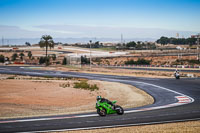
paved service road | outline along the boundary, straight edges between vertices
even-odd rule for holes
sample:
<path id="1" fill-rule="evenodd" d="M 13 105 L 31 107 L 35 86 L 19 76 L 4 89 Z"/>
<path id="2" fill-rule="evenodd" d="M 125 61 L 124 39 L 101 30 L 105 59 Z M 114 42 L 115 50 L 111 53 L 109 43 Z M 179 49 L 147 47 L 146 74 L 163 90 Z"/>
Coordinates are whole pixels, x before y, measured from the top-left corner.
<path id="1" fill-rule="evenodd" d="M 0 132 L 6 133 L 7 132 L 32 132 L 63 131 L 68 130 L 87 129 L 100 128 L 120 126 L 125 126 L 136 125 L 149 124 L 170 122 L 192 120 L 200 120 L 200 79 L 196 78 L 186 79 L 186 78 L 178 80 L 172 79 L 162 79 L 140 78 L 124 76 L 101 75 L 99 74 L 90 74 L 71 72 L 52 71 L 40 70 L 31 69 L 27 67 L 4 66 L 0 66 L 0 73 L 9 74 L 17 74 L 37 76 L 44 76 L 67 77 L 79 77 L 97 80 L 102 80 L 106 81 L 119 82 L 127 84 L 133 85 L 145 91 L 154 97 L 155 101 L 154 104 L 136 108 L 125 109 L 125 114 L 120 116 L 116 115 L 109 115 L 105 117 L 100 117 L 94 112 L 82 114 L 66 115 L 53 116 L 43 117 L 25 118 L 21 119 L 12 119 L 0 120 Z"/>

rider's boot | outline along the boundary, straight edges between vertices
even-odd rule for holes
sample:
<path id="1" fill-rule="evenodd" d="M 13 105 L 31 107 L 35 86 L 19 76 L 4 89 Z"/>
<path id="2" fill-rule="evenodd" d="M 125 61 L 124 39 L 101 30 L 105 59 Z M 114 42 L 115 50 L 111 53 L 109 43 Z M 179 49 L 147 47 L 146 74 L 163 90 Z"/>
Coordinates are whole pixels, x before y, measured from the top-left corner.
<path id="1" fill-rule="evenodd" d="M 115 105 L 113 105 L 112 108 L 112 110 L 115 110 Z"/>

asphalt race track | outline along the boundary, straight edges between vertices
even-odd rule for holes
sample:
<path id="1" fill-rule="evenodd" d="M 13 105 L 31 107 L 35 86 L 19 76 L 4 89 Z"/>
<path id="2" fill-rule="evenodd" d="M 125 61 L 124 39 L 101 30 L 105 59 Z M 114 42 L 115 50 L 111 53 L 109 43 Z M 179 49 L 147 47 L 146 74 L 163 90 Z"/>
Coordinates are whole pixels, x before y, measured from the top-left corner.
<path id="1" fill-rule="evenodd" d="M 133 85 L 145 91 L 154 97 L 155 101 L 154 104 L 136 108 L 125 109 L 125 114 L 120 116 L 115 114 L 104 117 L 99 116 L 94 112 L 84 114 L 64 115 L 55 116 L 37 117 L 32 118 L 12 119 L 0 120 L 0 132 L 6 133 L 7 132 L 39 132 L 58 131 L 73 130 L 86 129 L 101 128 L 121 126 L 141 125 L 161 123 L 182 121 L 193 120 L 200 120 L 200 78 L 183 78 L 179 80 L 173 79 L 162 79 L 140 78 L 124 76 L 101 75 L 99 74 L 89 74 L 72 72 L 50 71 L 42 70 L 38 70 L 32 69 L 28 67 L 4 66 L 0 66 L 0 74 L 16 74 L 36 76 L 44 76 L 67 77 L 79 77 L 97 80 L 101 80 L 115 82 L 119 82 L 127 84 Z M 94 107 L 96 102 L 94 101 Z"/>

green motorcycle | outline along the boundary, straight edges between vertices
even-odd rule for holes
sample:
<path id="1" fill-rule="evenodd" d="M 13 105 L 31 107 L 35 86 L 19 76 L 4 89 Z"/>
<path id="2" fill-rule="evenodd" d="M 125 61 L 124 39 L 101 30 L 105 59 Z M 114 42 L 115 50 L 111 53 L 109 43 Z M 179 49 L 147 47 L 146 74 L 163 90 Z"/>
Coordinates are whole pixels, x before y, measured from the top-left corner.
<path id="1" fill-rule="evenodd" d="M 97 101 L 96 104 L 97 113 L 101 116 L 106 116 L 108 114 L 113 114 L 118 113 L 116 114 L 120 115 L 124 114 L 124 112 L 123 108 L 118 105 L 114 105 L 115 106 L 114 110 L 113 107 L 111 105 L 106 102 L 101 102 Z M 112 101 L 113 104 L 114 104 L 118 101 Z"/>

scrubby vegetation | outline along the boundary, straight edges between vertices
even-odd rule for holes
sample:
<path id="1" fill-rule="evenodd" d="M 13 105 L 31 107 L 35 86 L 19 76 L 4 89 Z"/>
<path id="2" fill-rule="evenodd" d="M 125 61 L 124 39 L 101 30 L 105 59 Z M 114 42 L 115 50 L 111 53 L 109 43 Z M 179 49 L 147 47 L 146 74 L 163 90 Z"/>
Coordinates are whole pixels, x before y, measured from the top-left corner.
<path id="1" fill-rule="evenodd" d="M 12 61 L 15 61 L 18 56 L 18 54 L 16 53 L 14 53 L 11 58 L 12 58 Z"/>
<path id="2" fill-rule="evenodd" d="M 66 65 L 67 63 L 67 59 L 68 58 L 64 57 L 62 63 L 62 65 Z"/>
<path id="3" fill-rule="evenodd" d="M 90 63 L 90 59 L 85 56 L 81 56 L 81 64 L 89 64 Z"/>
<path id="4" fill-rule="evenodd" d="M 70 87 L 70 83 L 68 82 L 66 83 L 60 84 L 59 86 L 64 88 L 69 87 Z"/>
<path id="5" fill-rule="evenodd" d="M 32 56 L 32 52 L 30 51 L 28 51 L 28 56 L 30 60 Z"/>
<path id="6" fill-rule="evenodd" d="M 152 60 L 139 59 L 137 61 L 131 60 L 125 61 L 125 65 L 150 65 L 151 61 Z"/>
<path id="7" fill-rule="evenodd" d="M 15 79 L 15 76 L 9 76 L 11 77 L 7 77 L 7 79 Z"/>
<path id="8" fill-rule="evenodd" d="M 173 65 L 183 65 L 187 64 L 190 65 L 194 65 L 198 64 L 199 66 L 200 62 L 199 60 L 182 60 L 184 59 L 181 60 L 177 59 L 174 63 L 173 61 Z"/>
<path id="9" fill-rule="evenodd" d="M 83 81 L 79 82 L 75 82 L 74 84 L 74 88 L 77 88 L 87 90 L 94 91 L 95 90 L 99 90 L 99 88 L 96 84 L 92 85 L 88 84 L 87 81 Z"/>
<path id="10" fill-rule="evenodd" d="M 39 60 L 39 64 L 43 64 L 46 63 L 48 66 L 50 62 L 50 57 L 40 57 Z"/>
<path id="11" fill-rule="evenodd" d="M 0 55 L 0 63 L 4 63 L 5 61 L 5 57 L 2 55 Z"/>

